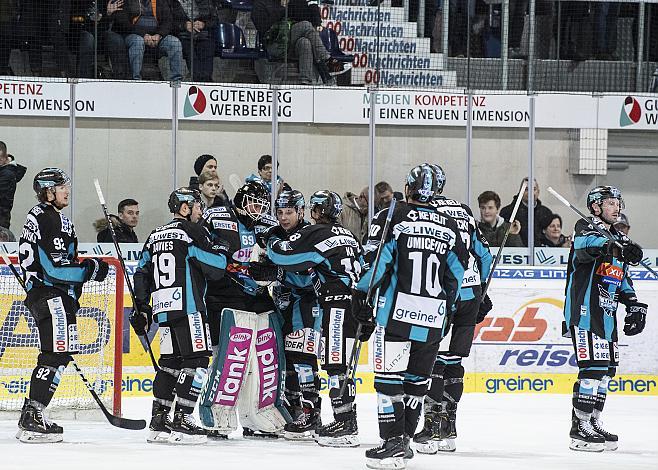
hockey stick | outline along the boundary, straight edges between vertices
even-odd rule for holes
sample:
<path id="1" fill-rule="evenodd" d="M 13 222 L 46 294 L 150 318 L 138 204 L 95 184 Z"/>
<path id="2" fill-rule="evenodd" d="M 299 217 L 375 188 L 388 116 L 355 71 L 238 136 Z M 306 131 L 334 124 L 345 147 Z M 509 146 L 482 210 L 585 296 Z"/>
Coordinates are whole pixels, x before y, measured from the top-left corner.
<path id="1" fill-rule="evenodd" d="M 108 225 L 112 239 L 123 273 L 124 278 L 129 291 L 132 303 L 134 309 L 137 309 L 136 299 L 132 283 L 128 275 L 122 253 L 117 240 L 113 225 L 106 207 L 105 201 L 98 179 L 94 179 L 94 183 L 100 204 Z M 145 331 L 143 342 L 148 353 L 153 366 L 156 372 L 160 370 L 155 359 L 148 337 Z"/>
<path id="2" fill-rule="evenodd" d="M 71 356 L 71 362 L 81 379 L 110 424 L 116 427 L 133 430 L 140 430 L 146 427 L 146 420 L 134 420 L 113 415 L 109 412 L 92 386 L 72 356 Z M 27 295 L 26 286 L 18 271 L 8 258 L 4 252 L 0 252 L 0 256 L 5 264 L 9 267 L 20 285 Z"/>
<path id="3" fill-rule="evenodd" d="M 523 194 L 527 186 L 527 181 L 524 181 L 518 193 L 515 205 L 509 219 L 510 225 L 505 233 L 505 234 L 493 263 L 490 269 L 490 272 L 483 290 L 481 294 L 481 301 L 483 301 L 493 278 L 494 271 L 501 258 L 504 246 L 505 246 L 518 210 L 519 209 Z"/>
<path id="4" fill-rule="evenodd" d="M 603 236 L 607 238 L 615 244 L 619 249 L 623 248 L 623 245 L 618 241 L 608 232 L 604 230 L 594 223 L 588 217 L 561 195 L 551 187 L 548 187 L 547 190 L 555 197 L 566 206 L 570 208 L 574 212 L 582 219 L 587 222 L 598 232 Z M 658 278 L 658 273 L 651 268 L 648 264 L 643 261 L 640 261 L 639 265 L 641 265 L 657 278 Z"/>
<path id="5" fill-rule="evenodd" d="M 374 281 L 375 276 L 378 266 L 380 260 L 381 254 L 392 218 L 394 209 L 397 201 L 393 198 L 387 212 L 387 214 L 380 241 L 372 268 L 372 274 L 367 289 L 365 302 L 376 310 L 377 301 L 374 305 L 371 305 Z M 359 321 L 355 335 L 355 340 L 348 363 L 347 376 L 354 381 L 356 374 L 357 366 L 361 348 L 362 342 L 359 338 L 362 331 L 362 323 Z M 344 394 L 347 383 L 346 379 L 340 389 L 340 396 Z"/>

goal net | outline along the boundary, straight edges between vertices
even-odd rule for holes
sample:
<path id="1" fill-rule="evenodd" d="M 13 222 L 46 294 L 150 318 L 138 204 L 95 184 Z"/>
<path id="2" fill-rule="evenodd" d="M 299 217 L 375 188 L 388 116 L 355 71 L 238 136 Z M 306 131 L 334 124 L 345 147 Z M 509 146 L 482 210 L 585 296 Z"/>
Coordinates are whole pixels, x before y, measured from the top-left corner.
<path id="1" fill-rule="evenodd" d="M 121 369 L 123 305 L 123 275 L 119 261 L 110 257 L 103 257 L 110 266 L 108 277 L 101 283 L 92 281 L 85 284 L 80 301 L 81 308 L 77 313 L 77 320 L 80 348 L 80 352 L 74 359 L 107 407 L 119 416 L 121 409 Z M 0 260 L 0 412 L 19 412 L 29 391 L 31 375 L 39 353 L 39 335 L 36 323 L 23 303 L 25 293 L 8 266 Z M 73 367 L 68 365 L 49 408 L 50 415 L 80 412 L 99 408 Z M 18 268 L 17 260 L 14 256 L 10 261 Z"/>

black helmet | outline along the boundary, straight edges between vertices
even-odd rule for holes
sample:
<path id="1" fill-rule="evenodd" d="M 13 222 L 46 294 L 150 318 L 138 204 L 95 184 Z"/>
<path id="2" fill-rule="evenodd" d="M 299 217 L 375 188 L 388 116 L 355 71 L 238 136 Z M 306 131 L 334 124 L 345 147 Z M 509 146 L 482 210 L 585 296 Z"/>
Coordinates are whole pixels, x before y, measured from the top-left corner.
<path id="1" fill-rule="evenodd" d="M 619 200 L 620 206 L 620 210 L 624 210 L 624 202 L 622 197 L 621 192 L 618 188 L 611 186 L 598 186 L 590 190 L 587 197 L 587 206 L 590 212 L 590 213 L 594 214 L 593 208 L 592 204 L 596 203 L 600 206 L 605 199 L 613 198 Z"/>
<path id="2" fill-rule="evenodd" d="M 319 212 L 323 216 L 335 221 L 342 211 L 342 200 L 338 194 L 332 191 L 326 190 L 321 190 L 314 193 L 311 197 L 309 203 L 310 210 Z"/>
<path id="3" fill-rule="evenodd" d="M 434 164 L 430 164 L 435 174 L 435 178 L 438 186 L 436 195 L 442 194 L 444 188 L 446 183 L 446 175 L 444 171 L 440 165 Z"/>
<path id="4" fill-rule="evenodd" d="M 37 195 L 47 188 L 54 188 L 55 186 L 66 185 L 70 183 L 70 178 L 63 170 L 53 167 L 48 167 L 40 171 L 35 177 L 33 183 L 33 188 Z"/>
<path id="5" fill-rule="evenodd" d="M 275 209 L 290 208 L 294 208 L 299 211 L 305 207 L 305 201 L 303 195 L 300 191 L 296 190 L 285 190 L 280 193 L 275 201 Z"/>
<path id="6" fill-rule="evenodd" d="M 408 173 L 406 185 L 408 189 L 408 196 L 411 200 L 423 203 L 429 203 L 438 193 L 438 182 L 433 168 L 428 164 L 422 164 L 415 167 Z"/>
<path id="7" fill-rule="evenodd" d="M 245 183 L 242 187 L 238 189 L 233 200 L 236 212 L 240 221 L 249 228 L 264 215 L 270 212 L 270 193 L 266 187 L 259 181 L 254 180 Z"/>
<path id="8" fill-rule="evenodd" d="M 196 201 L 201 205 L 202 209 L 204 205 L 201 198 L 201 193 L 197 190 L 186 187 L 181 187 L 172 192 L 169 197 L 168 206 L 171 213 L 178 214 L 183 203 L 187 204 L 191 207 Z"/>

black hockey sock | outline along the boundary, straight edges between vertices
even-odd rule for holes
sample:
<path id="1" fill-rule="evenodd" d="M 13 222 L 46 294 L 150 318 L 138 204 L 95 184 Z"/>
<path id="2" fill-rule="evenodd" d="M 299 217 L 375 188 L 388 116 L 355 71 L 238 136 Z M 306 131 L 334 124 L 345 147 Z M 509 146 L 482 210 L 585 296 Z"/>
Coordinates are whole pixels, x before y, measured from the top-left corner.
<path id="1" fill-rule="evenodd" d="M 440 403 L 443 399 L 444 391 L 444 379 L 445 363 L 438 358 L 437 358 L 432 371 L 431 378 L 430 387 L 427 393 L 427 397 L 431 400 L 436 403 Z"/>
<path id="2" fill-rule="evenodd" d="M 343 416 L 352 412 L 355 398 L 355 386 L 354 382 L 351 378 L 347 378 L 345 374 L 335 375 L 329 377 L 329 395 L 334 415 L 334 416 L 338 421 Z M 345 381 L 348 381 L 341 396 L 340 391 Z"/>
<path id="3" fill-rule="evenodd" d="M 56 367 L 45 365 L 37 365 L 33 371 L 31 378 L 30 385 L 29 398 L 41 404 L 44 408 L 48 406 L 58 386 L 65 368 L 63 365 Z"/>
<path id="4" fill-rule="evenodd" d="M 301 399 L 302 393 L 301 393 L 299 381 L 297 373 L 294 369 L 293 364 L 287 361 L 286 368 L 286 372 L 285 387 L 284 392 L 286 400 L 291 407 L 301 407 Z"/>
<path id="5" fill-rule="evenodd" d="M 204 383 L 205 377 L 207 372 L 205 368 L 199 367 L 195 369 L 187 368 L 183 368 L 177 381 L 175 389 L 177 398 L 176 405 L 176 411 L 182 411 L 186 414 L 191 414 L 193 411 Z"/>
<path id="6" fill-rule="evenodd" d="M 302 405 L 305 407 L 313 408 L 317 407 L 319 396 L 319 390 L 320 382 L 318 373 L 316 368 L 309 364 L 293 364 L 298 378 L 298 382 L 302 397 L 301 398 Z"/>
<path id="7" fill-rule="evenodd" d="M 165 406 L 171 407 L 174 399 L 174 389 L 176 385 L 176 381 L 181 371 L 167 368 L 163 368 L 160 364 L 160 369 L 156 372 L 153 384 L 153 393 L 155 401 Z"/>
<path id="8" fill-rule="evenodd" d="M 574 382 L 572 403 L 574 415 L 580 419 L 589 420 L 594 409 L 595 399 L 600 381 L 595 379 L 589 379 L 581 378 Z"/>
<path id="9" fill-rule="evenodd" d="M 405 431 L 405 405 L 403 395 L 394 395 L 392 396 L 379 392 L 377 393 L 378 401 L 378 413 L 379 433 L 381 439 L 389 439 L 389 438 L 403 435 Z"/>
<path id="10" fill-rule="evenodd" d="M 600 383 L 599 383 L 597 392 L 595 396 L 595 401 L 593 411 L 593 418 L 599 418 L 604 408 L 605 402 L 607 397 L 608 385 L 611 378 L 610 376 L 604 376 Z"/>
<path id="11" fill-rule="evenodd" d="M 413 437 L 416 431 L 422 408 L 423 397 L 427 391 L 430 378 L 417 376 L 409 374 L 405 374 L 405 378 L 403 384 L 403 388 L 405 393 L 404 398 L 404 431 L 406 436 Z"/>
<path id="12" fill-rule="evenodd" d="M 42 352 L 37 358 L 37 364 L 32 373 L 30 384 L 29 398 L 41 404 L 44 408 L 48 406 L 61 380 L 61 377 L 67 365 L 73 359 L 70 355 L 62 353 Z"/>
<path id="13" fill-rule="evenodd" d="M 443 376 L 444 392 L 443 401 L 458 403 L 462 397 L 464 386 L 464 369 L 461 363 L 461 358 L 459 362 L 449 363 L 446 365 Z"/>

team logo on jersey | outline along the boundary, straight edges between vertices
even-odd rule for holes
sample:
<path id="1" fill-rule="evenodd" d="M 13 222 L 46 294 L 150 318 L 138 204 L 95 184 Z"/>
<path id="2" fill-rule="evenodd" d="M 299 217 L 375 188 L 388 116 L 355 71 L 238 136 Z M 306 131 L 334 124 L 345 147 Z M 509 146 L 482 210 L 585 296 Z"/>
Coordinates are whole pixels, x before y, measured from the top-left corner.
<path id="1" fill-rule="evenodd" d="M 238 231 L 238 228 L 237 223 L 229 221 L 213 220 L 212 223 L 214 229 L 219 230 L 223 230 Z"/>
<path id="2" fill-rule="evenodd" d="M 441 328 L 443 324 L 443 320 L 445 316 L 445 300 L 412 295 L 399 292 L 393 310 L 393 319 L 400 322 L 432 328 Z"/>
<path id="3" fill-rule="evenodd" d="M 602 277 L 602 282 L 609 284 L 613 284 L 620 287 L 624 274 L 624 272 L 622 268 L 613 264 L 603 262 L 597 269 L 596 274 Z"/>
<path id="4" fill-rule="evenodd" d="M 617 309 L 618 305 L 616 292 L 610 292 L 606 289 L 599 285 L 599 306 L 603 309 L 605 314 L 609 316 L 613 316 Z"/>
<path id="5" fill-rule="evenodd" d="M 171 288 L 166 288 L 157 290 L 152 294 L 153 304 L 153 313 L 159 313 L 165 311 L 178 311 L 182 310 L 182 291 L 180 287 L 175 287 Z"/>

